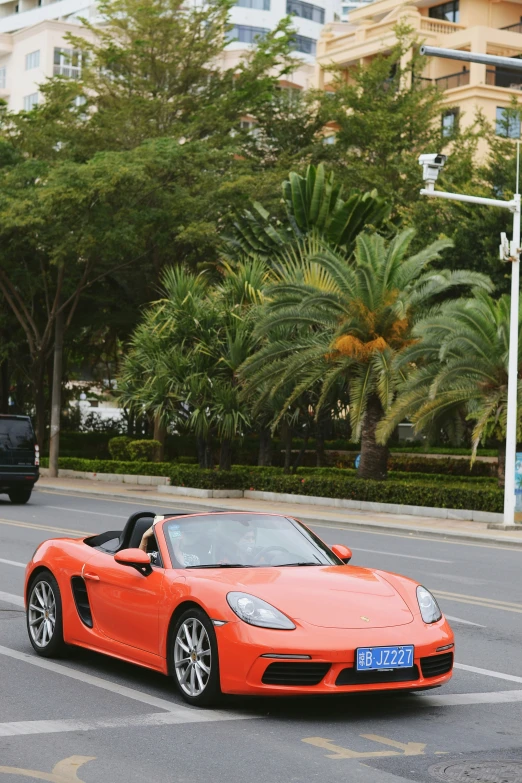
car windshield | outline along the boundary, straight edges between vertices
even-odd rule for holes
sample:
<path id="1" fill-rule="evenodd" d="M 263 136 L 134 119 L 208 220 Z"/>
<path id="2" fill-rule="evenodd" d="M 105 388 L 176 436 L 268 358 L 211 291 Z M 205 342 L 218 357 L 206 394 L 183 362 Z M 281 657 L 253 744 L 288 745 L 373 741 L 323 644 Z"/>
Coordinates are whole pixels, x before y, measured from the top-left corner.
<path id="1" fill-rule="evenodd" d="M 227 513 L 172 518 L 164 523 L 164 532 L 174 568 L 230 568 L 280 566 L 278 567 L 333 565 L 343 564 L 319 538 L 297 521 L 282 516 L 241 513 Z"/>
<path id="2" fill-rule="evenodd" d="M 20 419 L 0 417 L 0 451 L 8 451 L 20 449 L 33 449 L 35 440 L 31 423 L 26 419 Z"/>

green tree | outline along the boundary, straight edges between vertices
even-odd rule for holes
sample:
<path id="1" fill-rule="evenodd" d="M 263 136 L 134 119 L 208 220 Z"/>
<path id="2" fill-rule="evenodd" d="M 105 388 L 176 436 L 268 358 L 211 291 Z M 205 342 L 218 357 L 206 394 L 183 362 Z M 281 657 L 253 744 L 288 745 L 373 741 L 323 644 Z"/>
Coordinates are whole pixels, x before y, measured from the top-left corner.
<path id="1" fill-rule="evenodd" d="M 510 298 L 507 294 L 496 300 L 483 291 L 477 291 L 472 298 L 443 302 L 415 325 L 412 336 L 415 341 L 396 360 L 395 371 L 401 373 L 412 367 L 396 401 L 379 427 L 378 438 L 384 443 L 398 423 L 407 417 L 414 423 L 416 430 L 431 434 L 442 427 L 458 436 L 464 419 L 473 423 L 472 441 L 473 459 L 481 442 L 490 439 L 499 443 L 500 483 L 504 477 L 508 374 Z M 522 441 L 522 409 L 518 409 L 518 438 Z M 519 366 L 522 371 L 522 341 L 519 345 Z M 522 392 L 522 381 L 519 379 L 519 396 Z M 522 340 L 522 317 L 519 328 Z"/>
<path id="2" fill-rule="evenodd" d="M 349 401 L 349 411 L 354 441 L 361 439 L 360 478 L 384 479 L 387 474 L 387 447 L 376 440 L 377 427 L 394 401 L 401 378 L 394 361 L 410 344 L 414 324 L 426 307 L 454 290 L 456 294 L 464 287 L 477 286 L 490 290 L 490 281 L 481 274 L 449 270 L 432 271 L 429 266 L 449 244 L 447 240 L 440 240 L 412 256 L 408 254 L 415 232 L 406 229 L 388 243 L 377 234 L 360 234 L 356 241 L 356 250 L 353 256 L 312 237 L 297 248 L 281 254 L 277 281 L 266 291 L 267 302 L 259 314 L 256 335 L 265 337 L 263 346 L 246 362 L 241 371 L 242 377 L 255 388 L 269 386 L 271 395 L 289 383 L 293 388 L 281 410 L 281 414 L 305 392 L 321 387 L 317 410 L 328 398 L 333 387 Z"/>

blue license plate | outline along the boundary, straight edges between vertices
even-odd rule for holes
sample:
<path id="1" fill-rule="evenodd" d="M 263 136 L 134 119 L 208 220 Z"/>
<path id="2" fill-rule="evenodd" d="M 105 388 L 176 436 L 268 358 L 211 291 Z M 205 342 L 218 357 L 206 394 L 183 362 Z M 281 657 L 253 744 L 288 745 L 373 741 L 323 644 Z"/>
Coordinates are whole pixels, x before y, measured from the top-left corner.
<path id="1" fill-rule="evenodd" d="M 406 645 L 402 646 L 394 646 L 363 648 L 356 649 L 356 669 L 359 671 L 382 670 L 405 668 L 409 668 L 413 666 L 414 662 L 414 645 Z"/>

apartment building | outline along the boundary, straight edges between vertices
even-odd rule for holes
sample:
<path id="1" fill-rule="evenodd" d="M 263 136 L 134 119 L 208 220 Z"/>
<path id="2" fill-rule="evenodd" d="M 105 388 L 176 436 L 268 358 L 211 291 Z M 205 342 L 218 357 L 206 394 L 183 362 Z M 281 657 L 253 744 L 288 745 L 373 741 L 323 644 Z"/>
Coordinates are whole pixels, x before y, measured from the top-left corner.
<path id="1" fill-rule="evenodd" d="M 95 21 L 97 17 L 96 4 L 91 0 L 0 0 L 0 96 L 12 111 L 29 110 L 41 100 L 38 85 L 56 73 L 75 78 L 81 73 L 81 52 L 72 52 L 63 37 L 69 32 L 81 35 L 87 34 L 80 25 L 79 17 L 85 17 Z M 231 11 L 230 42 L 222 58 L 221 67 L 234 67 L 259 38 L 276 27 L 280 20 L 288 14 L 293 15 L 296 32 L 294 46 L 296 69 L 281 86 L 291 89 L 313 87 L 315 78 L 315 59 L 317 43 L 324 24 L 333 22 L 340 14 L 340 0 L 316 0 L 312 3 L 301 0 L 238 0 Z"/>
<path id="2" fill-rule="evenodd" d="M 394 29 L 399 21 L 407 22 L 417 33 L 420 41 L 433 46 L 518 58 L 522 57 L 522 0 L 448 0 L 442 3 L 438 0 L 376 0 L 368 6 L 351 11 L 349 28 L 338 24 L 328 25 L 324 28 L 317 50 L 317 85 L 322 88 L 331 78 L 326 69 L 332 64 L 346 71 L 348 79 L 350 70 L 358 63 L 368 63 L 377 55 L 391 50 L 396 39 Z M 443 127 L 449 136 L 456 121 L 464 127 L 473 122 L 477 110 L 481 110 L 500 135 L 520 138 L 520 122 L 506 123 L 506 110 L 514 96 L 519 101 L 522 97 L 522 72 L 476 64 L 464 64 L 458 61 L 433 58 L 428 60 L 422 78 L 443 88 L 446 107 L 442 120 Z"/>

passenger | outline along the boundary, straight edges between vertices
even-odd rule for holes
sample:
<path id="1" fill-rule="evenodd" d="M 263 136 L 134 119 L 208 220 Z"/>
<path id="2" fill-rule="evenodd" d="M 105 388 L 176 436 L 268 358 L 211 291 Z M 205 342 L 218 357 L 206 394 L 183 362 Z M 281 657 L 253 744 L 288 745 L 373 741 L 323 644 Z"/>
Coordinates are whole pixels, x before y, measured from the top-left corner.
<path id="1" fill-rule="evenodd" d="M 178 564 L 185 567 L 199 565 L 200 561 L 196 555 L 187 553 L 182 551 L 182 547 L 184 539 L 184 535 L 182 530 L 179 525 L 168 525 L 168 534 L 170 538 L 175 557 Z M 165 517 L 156 517 L 153 524 L 143 535 L 139 547 L 142 551 L 147 552 L 149 540 L 154 536 L 154 523 Z M 150 552 L 151 565 L 157 564 L 159 556 L 159 552 Z"/>
<path id="2" fill-rule="evenodd" d="M 250 528 L 245 531 L 237 543 L 237 545 L 240 555 L 244 560 L 245 564 L 251 563 L 255 552 L 256 544 L 256 536 L 254 528 Z"/>

